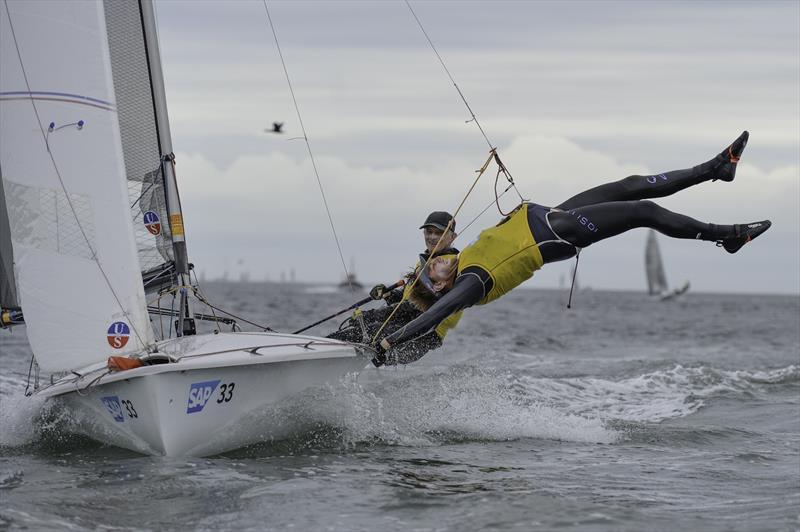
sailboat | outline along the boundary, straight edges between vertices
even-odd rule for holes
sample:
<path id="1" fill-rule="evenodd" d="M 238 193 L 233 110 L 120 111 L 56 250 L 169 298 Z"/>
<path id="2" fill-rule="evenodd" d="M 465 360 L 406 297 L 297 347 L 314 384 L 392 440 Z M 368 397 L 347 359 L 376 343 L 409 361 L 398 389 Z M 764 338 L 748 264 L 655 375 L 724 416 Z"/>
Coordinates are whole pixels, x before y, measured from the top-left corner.
<path id="1" fill-rule="evenodd" d="M 57 1 L 4 2 L 0 9 L 0 299 L 4 327 L 25 322 L 35 368 L 34 395 L 62 403 L 75 422 L 75 429 L 96 440 L 147 454 L 208 456 L 287 434 L 279 421 L 264 422 L 261 414 L 287 397 L 364 368 L 371 356 L 360 348 L 341 342 L 306 335 L 230 332 L 196 334 L 196 320 L 209 318 L 194 311 L 200 292 L 192 283 L 174 164 L 152 0 Z M 176 308 L 166 313 L 176 320 L 163 330 L 152 316 L 166 312 L 155 306 L 165 297 L 174 297 Z M 45 383 L 38 382 L 39 369 L 51 376 Z"/>
<path id="2" fill-rule="evenodd" d="M 663 301 L 669 300 L 681 295 L 688 291 L 690 284 L 687 280 L 681 287 L 670 290 L 667 281 L 664 267 L 655 231 L 651 228 L 648 233 L 645 251 L 645 266 L 648 288 L 648 294 L 658 298 Z"/>
<path id="3" fill-rule="evenodd" d="M 350 268 L 343 280 L 337 285 L 340 290 L 352 291 L 353 292 L 361 290 L 365 287 L 357 278 L 355 272 L 355 261 L 351 257 Z"/>

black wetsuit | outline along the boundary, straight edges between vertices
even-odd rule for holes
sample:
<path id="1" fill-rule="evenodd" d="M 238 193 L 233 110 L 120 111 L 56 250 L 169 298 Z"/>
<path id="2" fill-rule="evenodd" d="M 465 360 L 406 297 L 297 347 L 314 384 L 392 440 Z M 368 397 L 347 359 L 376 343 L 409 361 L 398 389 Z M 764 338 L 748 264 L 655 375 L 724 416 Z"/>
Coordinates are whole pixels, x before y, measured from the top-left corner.
<path id="1" fill-rule="evenodd" d="M 693 185 L 718 177 L 723 160 L 719 157 L 692 168 L 648 176 L 635 175 L 587 190 L 558 205 L 555 209 L 535 204 L 528 205 L 528 224 L 545 264 L 574 257 L 579 249 L 637 227 L 649 227 L 675 238 L 715 241 L 731 236 L 735 226 L 707 224 L 663 208 L 646 199 L 667 196 Z M 457 276 L 453 288 L 418 318 L 394 333 L 384 336 L 393 349 L 409 340 L 426 334 L 451 314 L 480 302 L 491 291 L 493 281 L 488 272 L 479 267 L 467 267 Z"/>
<path id="2" fill-rule="evenodd" d="M 342 323 L 341 328 L 326 337 L 353 343 L 370 343 L 382 326 L 381 337 L 395 332 L 410 322 L 422 315 L 423 311 L 415 306 L 408 300 L 403 299 L 404 288 L 398 288 L 386 295 L 384 299 L 386 306 L 362 312 L 363 324 L 363 330 L 360 322 L 352 317 Z M 430 350 L 438 348 L 442 345 L 442 338 L 432 329 L 425 334 L 418 335 L 414 338 L 390 350 L 387 357 L 387 364 L 401 363 L 406 364 L 417 360 Z M 448 255 L 457 255 L 460 251 L 455 248 L 448 248 L 436 252 L 433 256 Z M 426 251 L 420 255 L 421 264 L 427 261 L 431 254 Z M 382 324 L 389 319 L 385 326 Z"/>

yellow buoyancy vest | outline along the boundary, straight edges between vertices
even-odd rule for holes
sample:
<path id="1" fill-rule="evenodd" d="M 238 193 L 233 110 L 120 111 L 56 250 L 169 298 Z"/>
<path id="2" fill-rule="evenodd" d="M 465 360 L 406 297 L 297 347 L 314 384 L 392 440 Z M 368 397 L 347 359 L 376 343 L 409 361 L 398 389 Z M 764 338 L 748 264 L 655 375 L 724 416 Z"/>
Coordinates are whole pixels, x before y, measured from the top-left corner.
<path id="1" fill-rule="evenodd" d="M 543 259 L 529 227 L 527 216 L 528 204 L 523 204 L 518 209 L 496 226 L 482 231 L 476 240 L 461 252 L 458 267 L 459 274 L 469 267 L 478 267 L 486 271 L 491 276 L 493 284 L 491 289 L 478 304 L 486 304 L 502 296 L 526 280 L 533 276 L 534 272 L 542 267 Z"/>
<path id="2" fill-rule="evenodd" d="M 443 340 L 448 332 L 452 329 L 456 327 L 463 314 L 463 310 L 461 310 L 453 314 L 452 314 L 445 319 L 434 329 L 439 338 Z"/>
<path id="3" fill-rule="evenodd" d="M 459 311 L 445 318 L 434 330 L 441 340 L 444 340 L 446 335 L 451 329 L 455 328 L 461 318 L 463 311 Z M 411 295 L 411 290 L 412 282 L 408 282 L 405 286 L 403 292 L 402 300 L 409 300 Z M 449 257 L 458 257 L 458 254 L 446 253 L 436 256 Z M 414 269 L 415 273 L 422 266 L 422 262 L 418 261 Z"/>

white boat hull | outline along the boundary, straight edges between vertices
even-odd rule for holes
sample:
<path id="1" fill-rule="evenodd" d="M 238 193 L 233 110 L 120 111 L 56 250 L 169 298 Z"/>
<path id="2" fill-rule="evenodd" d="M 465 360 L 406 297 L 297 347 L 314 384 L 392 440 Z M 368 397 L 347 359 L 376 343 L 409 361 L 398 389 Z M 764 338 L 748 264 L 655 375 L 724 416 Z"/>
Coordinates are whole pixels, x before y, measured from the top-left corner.
<path id="1" fill-rule="evenodd" d="M 292 425 L 267 414 L 284 400 L 312 387 L 338 382 L 343 375 L 362 370 L 369 358 L 350 345 L 319 338 L 265 334 L 220 334 L 183 340 L 183 354 L 177 362 L 150 366 L 109 374 L 90 385 L 101 373 L 59 383 L 40 392 L 63 402 L 74 421 L 75 430 L 99 441 L 146 454 L 174 456 L 209 456 L 263 441 L 283 438 L 291 434 Z M 161 352 L 168 352 L 176 345 L 164 345 Z"/>

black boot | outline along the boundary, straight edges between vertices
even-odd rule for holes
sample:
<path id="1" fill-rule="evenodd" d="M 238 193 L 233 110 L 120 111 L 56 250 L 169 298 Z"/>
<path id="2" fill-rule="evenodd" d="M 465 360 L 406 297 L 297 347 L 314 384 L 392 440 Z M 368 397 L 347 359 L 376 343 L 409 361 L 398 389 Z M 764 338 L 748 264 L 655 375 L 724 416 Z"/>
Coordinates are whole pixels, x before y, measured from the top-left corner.
<path id="1" fill-rule="evenodd" d="M 719 180 L 730 182 L 734 180 L 737 164 L 746 145 L 749 137 L 748 131 L 744 131 L 731 145 L 716 156 L 714 160 L 717 164 L 713 170 L 713 176 L 712 181 Z"/>
<path id="2" fill-rule="evenodd" d="M 717 245 L 722 247 L 731 254 L 735 253 L 747 243 L 754 239 L 771 227 L 771 221 L 766 220 L 747 224 L 738 224 L 734 225 L 735 236 L 728 237 L 721 240 L 717 241 Z"/>

